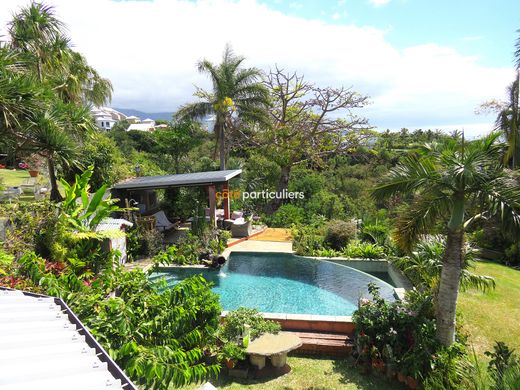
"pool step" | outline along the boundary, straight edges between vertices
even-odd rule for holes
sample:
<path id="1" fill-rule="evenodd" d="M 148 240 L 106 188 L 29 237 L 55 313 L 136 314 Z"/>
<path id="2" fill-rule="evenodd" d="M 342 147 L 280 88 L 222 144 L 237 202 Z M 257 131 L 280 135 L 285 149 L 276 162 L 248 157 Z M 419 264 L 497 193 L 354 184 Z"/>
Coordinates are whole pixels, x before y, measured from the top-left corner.
<path id="1" fill-rule="evenodd" d="M 301 338 L 303 344 L 297 351 L 298 353 L 315 354 L 324 354 L 338 356 L 345 356 L 350 354 L 354 345 L 352 336 L 348 334 L 304 332 L 300 331 L 287 331 L 298 336 Z"/>

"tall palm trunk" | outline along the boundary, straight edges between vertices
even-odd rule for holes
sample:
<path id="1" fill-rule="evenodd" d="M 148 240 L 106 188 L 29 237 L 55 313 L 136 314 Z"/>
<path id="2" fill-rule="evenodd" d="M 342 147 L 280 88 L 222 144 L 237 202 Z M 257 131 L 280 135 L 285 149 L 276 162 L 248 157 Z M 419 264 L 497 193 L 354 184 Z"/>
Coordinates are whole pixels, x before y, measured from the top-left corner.
<path id="1" fill-rule="evenodd" d="M 454 201 L 454 207 L 452 216 L 448 225 L 448 229 L 447 240 L 436 303 L 436 312 L 437 338 L 443 345 L 450 346 L 454 341 L 455 333 L 456 310 L 463 260 L 464 228 L 463 229 L 464 211 L 464 200 L 463 196 L 457 196 Z"/>
<path id="2" fill-rule="evenodd" d="M 225 141 L 224 137 L 225 133 L 223 124 L 221 125 L 219 129 L 219 150 L 220 166 L 220 170 L 224 170 L 226 169 L 226 165 L 225 161 L 226 157 L 225 150 Z"/>
<path id="3" fill-rule="evenodd" d="M 55 171 L 55 165 L 53 160 L 52 157 L 48 157 L 47 162 L 51 187 L 50 199 L 53 201 L 59 201 L 63 200 L 63 199 L 59 191 L 58 186 L 57 179 Z"/>

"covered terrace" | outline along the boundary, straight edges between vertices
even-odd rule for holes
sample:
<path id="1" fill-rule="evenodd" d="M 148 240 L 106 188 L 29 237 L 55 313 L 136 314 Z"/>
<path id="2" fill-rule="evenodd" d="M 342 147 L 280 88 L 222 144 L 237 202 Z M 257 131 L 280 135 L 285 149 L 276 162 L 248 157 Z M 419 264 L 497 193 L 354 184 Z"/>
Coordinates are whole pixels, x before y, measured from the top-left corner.
<path id="1" fill-rule="evenodd" d="M 232 170 L 210 171 L 158 176 L 142 176 L 126 180 L 117 184 L 112 187 L 112 194 L 116 197 L 127 202 L 134 201 L 130 205 L 139 208 L 142 215 L 150 215 L 157 211 L 159 206 L 158 204 L 156 190 L 179 187 L 205 187 L 207 191 L 208 197 L 209 215 L 211 223 L 216 224 L 217 186 L 222 186 L 222 192 L 229 192 L 229 181 L 242 173 L 241 169 Z M 230 203 L 229 196 L 222 197 L 224 215 L 224 219 L 230 219 Z"/>

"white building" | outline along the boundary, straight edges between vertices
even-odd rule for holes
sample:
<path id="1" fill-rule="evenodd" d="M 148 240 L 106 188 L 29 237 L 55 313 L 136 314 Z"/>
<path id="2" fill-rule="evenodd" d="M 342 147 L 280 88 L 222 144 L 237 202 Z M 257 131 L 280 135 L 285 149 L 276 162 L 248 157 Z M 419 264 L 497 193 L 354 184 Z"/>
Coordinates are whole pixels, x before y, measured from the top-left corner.
<path id="1" fill-rule="evenodd" d="M 136 123 L 130 124 L 128 128 L 127 127 L 127 131 L 133 130 L 146 131 L 153 131 L 155 128 L 155 122 L 151 123 L 146 123 L 142 122 L 144 123 Z"/>
<path id="2" fill-rule="evenodd" d="M 141 122 L 139 117 L 132 115 L 127 117 L 126 116 L 126 120 L 130 123 L 132 124 L 135 123 L 139 123 Z"/>
<path id="3" fill-rule="evenodd" d="M 98 128 L 105 130 L 111 130 L 116 123 L 122 120 L 127 119 L 126 115 L 118 111 L 108 107 L 94 107 L 90 110 L 93 116 L 96 124 Z"/>

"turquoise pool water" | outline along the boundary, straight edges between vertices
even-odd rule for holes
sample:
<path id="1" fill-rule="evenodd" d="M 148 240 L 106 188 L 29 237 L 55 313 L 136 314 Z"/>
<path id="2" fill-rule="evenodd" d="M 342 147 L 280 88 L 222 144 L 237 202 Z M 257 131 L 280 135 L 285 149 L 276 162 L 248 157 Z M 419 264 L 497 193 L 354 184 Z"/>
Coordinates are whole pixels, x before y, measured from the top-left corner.
<path id="1" fill-rule="evenodd" d="M 233 252 L 225 266 L 218 270 L 186 268 L 158 272 L 151 275 L 152 279 L 165 278 L 169 286 L 173 286 L 181 280 L 187 277 L 200 274 L 214 285 L 213 291 L 220 295 L 221 304 L 224 310 L 233 310 L 243 306 L 255 308 L 262 312 L 329 315 L 351 315 L 357 307 L 358 297 L 368 297 L 367 284 L 372 282 L 379 286 L 381 295 L 389 301 L 394 301 L 393 287 L 387 283 L 370 275 L 343 265 L 282 253 L 248 253 Z"/>

